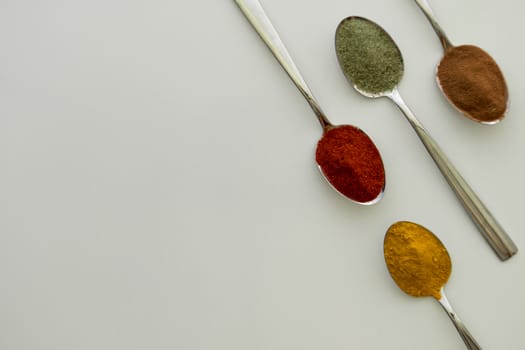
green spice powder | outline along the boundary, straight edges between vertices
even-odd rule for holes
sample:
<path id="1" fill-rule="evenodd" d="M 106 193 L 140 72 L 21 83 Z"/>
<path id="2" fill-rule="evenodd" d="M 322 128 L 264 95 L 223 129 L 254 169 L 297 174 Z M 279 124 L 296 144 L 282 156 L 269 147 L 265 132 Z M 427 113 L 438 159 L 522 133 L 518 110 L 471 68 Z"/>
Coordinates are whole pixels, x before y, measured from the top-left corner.
<path id="1" fill-rule="evenodd" d="M 393 90 L 400 81 L 404 71 L 402 56 L 396 44 L 386 32 L 376 24 L 366 19 L 358 17 L 350 17 L 343 20 L 337 28 L 335 44 L 337 56 L 342 69 L 347 78 L 352 82 L 357 89 L 365 93 L 376 95 Z"/>

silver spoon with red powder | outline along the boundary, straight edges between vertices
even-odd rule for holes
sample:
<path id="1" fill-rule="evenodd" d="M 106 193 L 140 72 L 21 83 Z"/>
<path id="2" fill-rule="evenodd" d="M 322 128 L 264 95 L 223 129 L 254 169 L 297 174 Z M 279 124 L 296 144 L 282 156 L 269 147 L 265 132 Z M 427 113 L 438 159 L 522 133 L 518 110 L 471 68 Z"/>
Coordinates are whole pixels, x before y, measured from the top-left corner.
<path id="1" fill-rule="evenodd" d="M 334 189 L 347 198 L 357 203 L 366 205 L 375 204 L 382 198 L 385 186 L 385 173 L 382 158 L 376 146 L 367 134 L 357 127 L 350 125 L 334 125 L 328 120 L 295 64 L 271 22 L 260 4 L 257 0 L 234 0 L 255 29 L 305 98 L 317 117 L 323 129 L 323 135 L 317 144 L 316 155 L 316 161 L 323 175 Z"/>
<path id="2" fill-rule="evenodd" d="M 504 77 L 499 67 L 492 57 L 479 47 L 472 45 L 453 46 L 436 19 L 430 6 L 426 0 L 414 0 L 428 19 L 439 38 L 445 53 L 437 68 L 437 77 L 438 85 L 448 100 L 466 117 L 483 124 L 494 124 L 502 120 L 506 113 L 508 105 L 508 91 Z"/>

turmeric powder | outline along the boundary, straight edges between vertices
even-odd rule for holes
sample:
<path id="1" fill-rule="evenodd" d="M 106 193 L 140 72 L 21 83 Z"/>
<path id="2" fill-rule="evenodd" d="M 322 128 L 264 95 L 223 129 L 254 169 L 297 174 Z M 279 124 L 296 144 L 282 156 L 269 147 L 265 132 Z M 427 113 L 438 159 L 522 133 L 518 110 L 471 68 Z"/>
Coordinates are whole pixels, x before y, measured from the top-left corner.
<path id="1" fill-rule="evenodd" d="M 446 284 L 451 272 L 451 261 L 448 252 L 442 243 L 432 232 L 420 225 L 410 222 L 403 221 L 393 224 L 387 231 L 384 241 L 384 256 L 387 267 L 394 281 L 407 294 L 418 297 L 425 296 L 431 296 L 439 300 L 441 296 L 441 289 Z"/>

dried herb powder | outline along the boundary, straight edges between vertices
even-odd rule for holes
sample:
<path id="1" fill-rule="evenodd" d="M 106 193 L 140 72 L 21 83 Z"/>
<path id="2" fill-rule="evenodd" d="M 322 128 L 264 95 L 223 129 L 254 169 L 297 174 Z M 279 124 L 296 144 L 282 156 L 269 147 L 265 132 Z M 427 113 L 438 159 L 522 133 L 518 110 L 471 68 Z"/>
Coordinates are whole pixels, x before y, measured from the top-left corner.
<path id="1" fill-rule="evenodd" d="M 394 281 L 407 294 L 418 297 L 425 296 L 431 296 L 439 300 L 441 296 L 441 290 L 448 280 L 451 273 L 451 261 L 448 252 L 439 239 L 429 230 L 418 224 L 406 221 L 394 223 L 387 231 L 384 242 L 384 256 L 387 267 Z"/>
<path id="2" fill-rule="evenodd" d="M 402 56 L 397 46 L 390 36 L 379 26 L 373 22 L 361 17 L 348 17 L 339 24 L 336 33 L 335 44 L 337 56 L 341 67 L 345 75 L 359 91 L 369 94 L 376 95 L 393 90 L 401 79 L 404 71 Z"/>

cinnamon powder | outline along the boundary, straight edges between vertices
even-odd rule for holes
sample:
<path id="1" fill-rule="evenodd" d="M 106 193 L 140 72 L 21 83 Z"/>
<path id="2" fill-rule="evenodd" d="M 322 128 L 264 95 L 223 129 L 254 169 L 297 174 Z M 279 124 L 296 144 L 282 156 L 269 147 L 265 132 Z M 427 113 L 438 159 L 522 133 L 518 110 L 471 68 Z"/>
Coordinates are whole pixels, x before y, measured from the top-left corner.
<path id="1" fill-rule="evenodd" d="M 470 118 L 483 123 L 493 123 L 503 118 L 507 108 L 508 93 L 506 84 L 502 73 L 493 58 L 480 48 L 472 45 L 463 45 L 454 47 L 447 51 L 437 70 L 437 76 L 443 92 L 457 108 Z"/>

